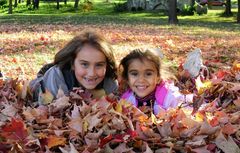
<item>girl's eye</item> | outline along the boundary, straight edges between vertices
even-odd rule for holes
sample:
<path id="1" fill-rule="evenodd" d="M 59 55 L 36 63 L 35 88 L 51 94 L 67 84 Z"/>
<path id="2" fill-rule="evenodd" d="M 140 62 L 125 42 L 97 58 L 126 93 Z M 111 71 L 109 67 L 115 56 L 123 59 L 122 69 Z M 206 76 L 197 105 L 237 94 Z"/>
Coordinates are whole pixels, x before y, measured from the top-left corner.
<path id="1" fill-rule="evenodd" d="M 105 67 L 105 63 L 100 63 L 96 64 L 96 67 L 99 68 Z"/>
<path id="2" fill-rule="evenodd" d="M 146 76 L 152 76 L 153 74 L 153 72 L 148 72 L 147 71 Z"/>
<path id="3" fill-rule="evenodd" d="M 83 68 L 87 68 L 89 64 L 87 63 L 80 63 L 80 64 Z"/>
<path id="4" fill-rule="evenodd" d="M 129 72 L 129 75 L 136 76 L 139 74 L 136 72 Z"/>

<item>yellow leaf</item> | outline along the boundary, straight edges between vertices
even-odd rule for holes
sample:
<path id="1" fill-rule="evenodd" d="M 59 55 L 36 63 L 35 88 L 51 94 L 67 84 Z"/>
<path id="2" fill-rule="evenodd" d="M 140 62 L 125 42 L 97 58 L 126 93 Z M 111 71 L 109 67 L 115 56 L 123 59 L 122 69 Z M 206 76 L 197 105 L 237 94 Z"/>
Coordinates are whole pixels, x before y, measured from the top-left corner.
<path id="1" fill-rule="evenodd" d="M 156 116 L 152 113 L 151 112 L 151 117 L 152 123 L 157 124 L 157 120 Z"/>
<path id="2" fill-rule="evenodd" d="M 122 113 L 122 107 L 125 106 L 123 107 L 127 107 L 131 106 L 131 103 L 123 99 L 122 98 L 119 102 L 119 104 L 118 102 L 115 108 L 117 112 Z"/>
<path id="3" fill-rule="evenodd" d="M 197 77 L 196 81 L 195 79 L 196 83 L 196 87 L 198 91 L 198 95 L 199 93 L 200 95 L 208 89 L 210 89 L 212 86 L 212 82 L 208 80 L 207 80 L 203 82 L 201 81 L 200 77 Z"/>
<path id="4" fill-rule="evenodd" d="M 66 138 L 62 137 L 52 136 L 54 135 L 50 136 L 49 136 L 47 140 L 48 142 L 48 146 L 47 144 L 48 148 L 56 147 L 55 146 L 65 145 L 66 141 Z"/>
<path id="5" fill-rule="evenodd" d="M 45 93 L 41 93 L 40 96 L 39 100 L 41 104 L 46 104 L 44 105 L 49 104 L 53 101 L 54 97 L 51 93 L 50 91 L 46 90 L 46 92 Z"/>
<path id="6" fill-rule="evenodd" d="M 195 120 L 199 122 L 200 122 L 204 121 L 205 117 L 205 115 L 203 113 L 199 112 L 197 112 L 196 115 Z"/>
<path id="7" fill-rule="evenodd" d="M 89 124 L 87 121 L 84 121 L 83 124 L 83 131 L 86 132 L 87 132 Z"/>
<path id="8" fill-rule="evenodd" d="M 232 70 L 236 72 L 239 71 L 240 71 L 240 63 L 236 63 L 238 62 L 236 61 L 233 63 Z"/>
<path id="9" fill-rule="evenodd" d="M 119 103 L 117 103 L 116 107 L 116 111 L 120 113 L 122 113 L 122 105 L 120 101 Z"/>

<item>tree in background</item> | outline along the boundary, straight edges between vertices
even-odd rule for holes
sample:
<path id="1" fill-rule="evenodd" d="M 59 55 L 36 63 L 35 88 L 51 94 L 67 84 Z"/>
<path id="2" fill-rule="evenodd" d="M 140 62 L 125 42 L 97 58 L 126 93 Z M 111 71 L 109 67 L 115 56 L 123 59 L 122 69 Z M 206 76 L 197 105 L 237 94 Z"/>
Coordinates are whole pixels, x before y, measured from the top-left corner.
<path id="1" fill-rule="evenodd" d="M 39 7 L 39 0 L 35 0 L 31 1 L 33 2 L 33 9 L 38 9 Z"/>
<path id="2" fill-rule="evenodd" d="M 168 14 L 169 18 L 168 23 L 171 24 L 178 24 L 177 13 L 177 0 L 169 0 L 169 7 Z"/>
<path id="3" fill-rule="evenodd" d="M 75 0 L 74 7 L 76 9 L 77 9 L 79 4 L 79 0 Z"/>
<path id="4" fill-rule="evenodd" d="M 240 0 L 238 0 L 238 6 L 237 19 L 237 23 L 240 23 Z"/>
<path id="5" fill-rule="evenodd" d="M 226 0 L 226 8 L 224 14 L 227 16 L 231 16 L 232 15 L 231 8 L 231 0 Z"/>
<path id="6" fill-rule="evenodd" d="M 60 5 L 60 0 L 56 0 L 57 4 L 57 8 L 59 11 Z"/>
<path id="7" fill-rule="evenodd" d="M 15 0 L 14 5 L 14 7 L 17 7 L 18 3 L 18 0 Z"/>
<path id="8" fill-rule="evenodd" d="M 12 5 L 13 1 L 11 0 L 9 0 L 9 5 L 8 14 L 12 14 Z"/>

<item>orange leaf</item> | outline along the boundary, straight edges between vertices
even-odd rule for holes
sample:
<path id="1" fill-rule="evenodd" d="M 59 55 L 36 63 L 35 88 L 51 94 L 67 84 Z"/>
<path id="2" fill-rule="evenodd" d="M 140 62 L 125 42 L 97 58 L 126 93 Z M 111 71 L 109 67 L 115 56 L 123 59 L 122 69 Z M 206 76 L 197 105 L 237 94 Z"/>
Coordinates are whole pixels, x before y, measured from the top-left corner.
<path id="1" fill-rule="evenodd" d="M 230 135 L 236 132 L 238 130 L 230 123 L 226 124 L 222 129 L 222 132 L 228 135 Z"/>
<path id="2" fill-rule="evenodd" d="M 47 138 L 48 144 L 47 146 L 50 148 L 57 146 L 64 145 L 65 145 L 66 142 L 66 138 L 54 136 L 52 135 Z"/>
<path id="3" fill-rule="evenodd" d="M 214 127 L 218 125 L 219 123 L 218 119 L 219 118 L 215 117 L 209 121 L 209 124 Z"/>

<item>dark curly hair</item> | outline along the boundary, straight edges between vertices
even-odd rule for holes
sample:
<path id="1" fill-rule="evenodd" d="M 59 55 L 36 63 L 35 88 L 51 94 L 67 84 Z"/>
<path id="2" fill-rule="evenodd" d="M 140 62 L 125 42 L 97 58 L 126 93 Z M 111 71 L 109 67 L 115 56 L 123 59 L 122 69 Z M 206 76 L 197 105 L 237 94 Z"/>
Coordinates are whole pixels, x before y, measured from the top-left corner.
<path id="1" fill-rule="evenodd" d="M 120 65 L 119 66 L 121 70 L 122 68 L 121 72 L 120 72 L 123 79 L 128 80 L 128 70 L 129 66 L 134 59 L 138 59 L 142 61 L 145 60 L 147 60 L 153 62 L 155 67 L 156 67 L 158 74 L 159 78 L 160 76 L 160 70 L 161 66 L 160 57 L 153 52 L 155 51 L 148 49 L 135 49 L 132 51 L 127 55 L 120 61 Z"/>

